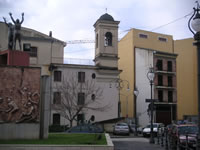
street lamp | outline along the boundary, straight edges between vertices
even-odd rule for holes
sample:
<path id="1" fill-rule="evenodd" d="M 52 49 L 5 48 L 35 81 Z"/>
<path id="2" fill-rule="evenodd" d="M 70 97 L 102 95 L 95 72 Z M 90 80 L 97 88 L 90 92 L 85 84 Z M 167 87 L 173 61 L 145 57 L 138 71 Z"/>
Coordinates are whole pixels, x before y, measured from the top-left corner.
<path id="1" fill-rule="evenodd" d="M 134 110 L 135 124 L 135 136 L 137 136 L 137 105 L 136 107 L 137 103 L 137 96 L 139 95 L 139 91 L 138 91 L 137 87 L 135 87 L 134 92 L 134 97 L 135 95 L 134 100 Z"/>
<path id="2" fill-rule="evenodd" d="M 197 49 L 197 57 L 198 65 L 197 63 L 198 67 L 198 126 L 197 147 L 198 150 L 200 149 L 200 15 L 199 13 L 200 9 L 198 1 L 196 1 L 197 5 L 197 8 L 193 8 L 194 10 L 194 12 L 190 19 L 189 18 L 188 24 L 189 30 L 193 33 L 195 42 L 194 45 L 196 45 Z"/>
<path id="3" fill-rule="evenodd" d="M 154 70 L 154 68 L 152 67 L 150 67 L 148 72 L 147 75 L 148 80 L 149 79 L 151 90 L 151 99 L 150 108 L 151 112 L 151 116 L 150 120 L 151 118 L 150 126 L 151 124 L 150 138 L 150 143 L 156 143 L 154 142 L 153 127 L 153 112 L 154 102 L 152 98 L 152 88 L 154 80 L 155 75 Z"/>

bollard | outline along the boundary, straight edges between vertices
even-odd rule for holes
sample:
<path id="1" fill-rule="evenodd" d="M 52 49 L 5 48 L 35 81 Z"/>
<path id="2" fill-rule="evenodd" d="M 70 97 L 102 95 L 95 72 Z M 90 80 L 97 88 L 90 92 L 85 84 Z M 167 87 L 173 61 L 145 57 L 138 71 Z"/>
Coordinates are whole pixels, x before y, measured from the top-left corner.
<path id="1" fill-rule="evenodd" d="M 198 135 L 197 133 L 196 140 L 196 150 L 198 150 L 198 145 L 199 147 L 198 142 Z"/>
<path id="2" fill-rule="evenodd" d="M 157 136 L 157 144 L 160 145 L 160 141 L 159 136 L 160 135 L 159 132 L 160 129 L 158 127 Z"/>
<path id="3" fill-rule="evenodd" d="M 188 143 L 188 134 L 186 134 L 186 150 L 190 149 L 189 148 Z"/>
<path id="4" fill-rule="evenodd" d="M 183 148 L 183 145 L 181 145 L 180 140 L 180 135 L 178 133 L 178 137 L 175 139 L 177 140 L 176 144 L 176 148 L 179 149 Z"/>
<path id="5" fill-rule="evenodd" d="M 172 148 L 172 134 L 169 134 L 168 136 L 169 140 L 169 144 L 171 150 Z"/>
<path id="6" fill-rule="evenodd" d="M 164 145 L 163 139 L 164 135 L 164 133 L 165 132 L 161 131 L 161 147 L 165 146 Z"/>
<path id="7" fill-rule="evenodd" d="M 165 150 L 168 150 L 168 131 L 166 127 L 165 130 Z"/>
<path id="8" fill-rule="evenodd" d="M 177 139 L 173 134 L 171 138 L 172 142 L 172 150 L 176 150 L 177 149 L 178 141 Z"/>

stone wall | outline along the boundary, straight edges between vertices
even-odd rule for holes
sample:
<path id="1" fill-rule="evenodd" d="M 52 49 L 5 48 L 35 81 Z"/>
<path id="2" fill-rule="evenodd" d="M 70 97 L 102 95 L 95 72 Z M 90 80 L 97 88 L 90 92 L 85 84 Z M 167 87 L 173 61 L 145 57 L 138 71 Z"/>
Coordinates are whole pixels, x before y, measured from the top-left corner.
<path id="1" fill-rule="evenodd" d="M 39 123 L 22 123 L 18 124 L 12 123 L 3 123 L 5 124 L 0 124 L 0 139 L 38 139 L 39 137 L 40 132 L 39 132 L 40 127 Z"/>

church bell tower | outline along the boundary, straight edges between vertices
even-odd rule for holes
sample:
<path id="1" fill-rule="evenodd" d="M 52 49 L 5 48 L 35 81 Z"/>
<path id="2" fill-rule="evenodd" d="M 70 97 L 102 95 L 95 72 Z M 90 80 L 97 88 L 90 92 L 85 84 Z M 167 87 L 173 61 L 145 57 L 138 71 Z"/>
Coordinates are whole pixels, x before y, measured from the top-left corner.
<path id="1" fill-rule="evenodd" d="M 95 57 L 94 62 L 95 60 L 95 65 L 101 68 L 118 69 L 118 24 L 120 23 L 119 21 L 115 21 L 112 16 L 106 13 L 100 17 L 96 22 L 94 25 L 95 31 Z"/>

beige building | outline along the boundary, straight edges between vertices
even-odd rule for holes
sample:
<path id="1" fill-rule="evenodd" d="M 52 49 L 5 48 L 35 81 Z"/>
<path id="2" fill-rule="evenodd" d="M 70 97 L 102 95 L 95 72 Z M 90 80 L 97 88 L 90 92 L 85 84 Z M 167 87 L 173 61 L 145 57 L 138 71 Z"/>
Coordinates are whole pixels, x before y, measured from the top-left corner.
<path id="1" fill-rule="evenodd" d="M 27 51 L 25 52 L 29 53 L 30 59 L 30 65 L 33 66 L 39 66 L 48 65 L 52 63 L 63 63 L 64 49 L 64 48 L 66 45 L 66 43 L 62 41 L 52 37 L 52 32 L 49 33 L 49 36 L 47 35 L 32 29 L 22 27 L 21 30 L 22 37 L 21 39 L 21 43 L 22 51 Z M 0 22 L 0 51 L 3 51 L 8 49 L 8 34 L 9 30 L 7 26 L 4 22 Z M 19 45 L 17 40 L 16 49 L 19 50 Z"/>
<path id="2" fill-rule="evenodd" d="M 192 39 L 188 39 L 176 41 L 174 41 L 172 36 L 141 30 L 136 29 L 132 29 L 120 40 L 119 45 L 119 69 L 123 70 L 120 75 L 120 79 L 124 80 L 128 80 L 130 84 L 130 91 L 123 89 L 121 90 L 122 95 L 120 97 L 122 105 L 122 115 L 125 117 L 128 111 L 128 117 L 132 118 L 134 115 L 134 97 L 133 92 L 136 86 L 138 87 L 139 93 L 136 104 L 138 120 L 146 120 L 140 125 L 145 125 L 149 120 L 148 111 L 148 105 L 144 100 L 150 98 L 150 85 L 146 75 L 150 66 L 154 67 L 156 75 L 154 80 L 153 91 L 153 98 L 160 100 L 156 108 L 158 112 L 154 111 L 154 121 L 162 121 L 158 118 L 169 118 L 171 121 L 177 119 L 179 120 L 184 118 L 184 116 L 197 114 L 197 102 L 196 83 L 197 79 L 196 74 L 196 48 L 192 44 Z M 157 64 L 162 63 L 162 68 L 160 71 Z M 168 71 L 168 65 L 172 64 L 171 65 L 172 71 Z M 171 106 L 168 108 L 164 108 L 160 106 Z M 170 123 L 169 121 L 165 122 L 163 123 Z M 123 95 L 126 95 L 126 99 Z"/>
<path id="3" fill-rule="evenodd" d="M 89 102 L 88 108 L 94 106 L 98 108 L 99 107 L 104 105 L 110 107 L 102 111 L 100 111 L 84 108 L 80 111 L 77 117 L 77 122 L 73 121 L 73 125 L 76 125 L 76 123 L 90 119 L 92 115 L 95 117 L 95 122 L 98 122 L 111 119 L 117 118 L 119 110 L 118 106 L 119 100 L 119 89 L 114 85 L 118 84 L 120 70 L 119 72 L 118 67 L 118 27 L 119 21 L 115 21 L 112 16 L 106 13 L 99 18 L 94 25 L 96 41 L 95 42 L 95 60 L 94 58 L 95 65 L 84 65 L 62 64 L 52 64 L 52 87 L 51 102 L 54 106 L 54 108 L 62 102 L 62 91 L 53 87 L 61 86 L 66 82 L 63 80 L 69 80 L 73 78 L 73 81 L 79 86 L 87 86 L 88 82 L 92 82 L 95 83 L 95 88 L 100 88 L 102 91 L 102 97 L 100 101 L 95 99 L 91 101 L 92 94 L 95 98 L 95 93 L 86 94 L 93 91 L 88 91 L 82 90 L 74 91 L 75 97 L 79 98 L 81 97 L 77 95 L 89 95 L 82 98 L 84 103 Z M 69 121 L 63 117 L 63 115 L 58 111 L 60 110 L 52 109 L 51 114 L 51 124 L 69 124 Z M 56 97 L 56 93 L 61 96 Z M 56 103 L 57 100 L 59 104 Z"/>
<path id="4" fill-rule="evenodd" d="M 63 111 L 57 110 L 55 105 L 59 105 L 67 102 L 67 98 L 64 96 L 62 97 L 62 95 L 73 92 L 72 100 L 73 98 L 75 102 L 74 106 L 73 104 L 68 106 L 75 107 L 79 107 L 78 99 L 82 99 L 84 101 L 83 103 L 87 105 L 79 112 L 77 117 L 77 121 L 73 120 L 73 125 L 77 125 L 78 122 L 86 121 L 90 120 L 91 116 L 95 116 L 95 122 L 117 118 L 118 111 L 119 91 L 117 88 L 113 87 L 111 89 L 110 84 L 113 83 L 119 77 L 117 72 L 109 71 L 102 72 L 101 68 L 95 66 L 83 65 L 61 64 L 53 64 L 55 69 L 53 70 L 52 79 L 52 84 L 51 101 L 52 105 L 51 116 L 51 124 L 59 124 L 63 125 L 65 124 L 69 124 L 69 120 L 65 119 L 62 114 Z M 61 88 L 67 84 L 71 85 L 75 84 L 77 88 L 73 90 L 69 91 L 65 91 Z M 95 109 L 93 110 L 88 108 L 102 108 L 102 110 Z M 85 97 L 80 97 L 81 93 Z M 77 111 L 72 111 L 73 114 Z M 56 96 L 60 94 L 61 96 Z"/>

